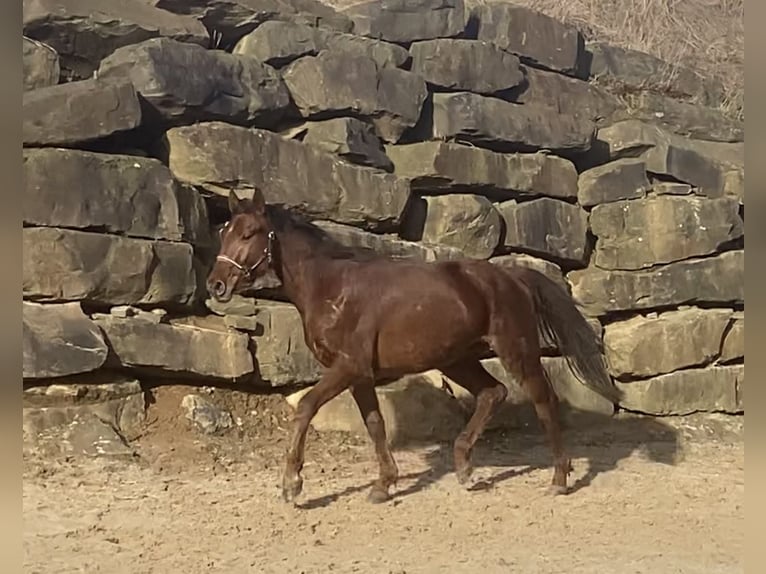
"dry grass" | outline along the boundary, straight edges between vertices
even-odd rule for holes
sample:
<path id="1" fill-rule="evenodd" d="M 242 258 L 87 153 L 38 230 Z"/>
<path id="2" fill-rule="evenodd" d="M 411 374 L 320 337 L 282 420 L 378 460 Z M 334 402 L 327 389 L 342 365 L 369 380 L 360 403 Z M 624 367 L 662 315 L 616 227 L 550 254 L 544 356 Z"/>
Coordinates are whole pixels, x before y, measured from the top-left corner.
<path id="1" fill-rule="evenodd" d="M 615 45 L 646 52 L 673 64 L 683 65 L 694 70 L 705 78 L 716 79 L 723 83 L 725 95 L 722 109 L 728 114 L 744 120 L 744 0 L 513 0 L 513 3 L 529 7 L 576 26 L 588 40 L 604 41 Z M 359 3 L 361 0 L 321 0 L 340 9 Z M 465 0 L 467 6 L 503 0 Z"/>

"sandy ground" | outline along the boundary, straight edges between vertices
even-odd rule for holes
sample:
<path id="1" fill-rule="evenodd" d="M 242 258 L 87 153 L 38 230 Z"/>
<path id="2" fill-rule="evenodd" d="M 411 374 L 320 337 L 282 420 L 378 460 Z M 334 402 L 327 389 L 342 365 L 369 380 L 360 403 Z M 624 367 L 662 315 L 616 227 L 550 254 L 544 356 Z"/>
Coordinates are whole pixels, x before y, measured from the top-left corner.
<path id="1" fill-rule="evenodd" d="M 248 412 L 258 411 L 259 427 L 246 424 L 236 437 L 205 438 L 179 424 L 175 396 L 158 397 L 147 433 L 134 442 L 135 456 L 117 459 L 50 458 L 26 453 L 23 491 L 25 572 L 33 573 L 239 573 L 475 573 L 479 572 L 711 574 L 744 572 L 744 419 L 710 416 L 656 420 L 627 417 L 597 428 L 567 434 L 574 467 L 572 494 L 554 498 L 544 493 L 551 476 L 549 452 L 539 433 L 490 433 L 478 446 L 473 459 L 490 488 L 467 493 L 454 481 L 449 445 L 429 445 L 395 453 L 403 477 L 391 502 L 381 505 L 369 505 L 365 496 L 377 469 L 366 437 L 310 433 L 307 451 L 304 492 L 297 508 L 282 502 L 278 486 L 288 413 L 275 401 L 243 405 Z"/>

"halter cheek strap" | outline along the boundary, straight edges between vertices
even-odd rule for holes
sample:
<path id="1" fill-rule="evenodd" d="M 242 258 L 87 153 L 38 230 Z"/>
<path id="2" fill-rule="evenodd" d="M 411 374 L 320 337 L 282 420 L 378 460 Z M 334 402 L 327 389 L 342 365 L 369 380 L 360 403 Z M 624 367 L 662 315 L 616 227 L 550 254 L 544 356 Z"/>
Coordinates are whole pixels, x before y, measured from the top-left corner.
<path id="1" fill-rule="evenodd" d="M 270 265 L 273 261 L 273 243 L 276 237 L 274 231 L 270 231 L 267 236 L 268 242 L 260 258 L 253 265 L 248 267 L 241 264 L 225 255 L 221 254 L 217 255 L 216 260 L 228 263 L 233 266 L 245 276 L 246 278 L 251 280 L 253 272 L 266 261 Z"/>

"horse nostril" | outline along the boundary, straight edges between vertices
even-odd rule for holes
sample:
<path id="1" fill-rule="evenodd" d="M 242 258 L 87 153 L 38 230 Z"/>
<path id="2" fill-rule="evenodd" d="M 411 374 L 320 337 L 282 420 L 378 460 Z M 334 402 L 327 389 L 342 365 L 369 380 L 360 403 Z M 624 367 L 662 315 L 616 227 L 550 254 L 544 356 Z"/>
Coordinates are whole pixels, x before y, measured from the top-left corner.
<path id="1" fill-rule="evenodd" d="M 213 285 L 213 289 L 214 295 L 219 296 L 221 296 L 225 294 L 226 290 L 226 285 L 223 281 L 219 280 L 216 280 Z"/>

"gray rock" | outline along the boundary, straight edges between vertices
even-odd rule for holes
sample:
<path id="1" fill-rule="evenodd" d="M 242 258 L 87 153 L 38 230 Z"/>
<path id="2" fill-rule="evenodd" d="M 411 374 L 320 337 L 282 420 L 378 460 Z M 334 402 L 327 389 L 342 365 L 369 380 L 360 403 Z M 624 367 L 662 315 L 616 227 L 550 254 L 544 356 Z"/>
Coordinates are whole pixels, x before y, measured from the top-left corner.
<path id="1" fill-rule="evenodd" d="M 532 269 L 542 273 L 565 289 L 569 291 L 569 285 L 566 281 L 560 267 L 553 262 L 526 254 L 520 253 L 514 253 L 493 257 L 489 259 L 490 262 L 505 268 L 515 268 L 522 267 Z"/>
<path id="2" fill-rule="evenodd" d="M 623 398 L 619 404 L 622 408 L 654 415 L 686 415 L 698 412 L 713 412 L 736 413 L 743 412 L 743 406 L 739 398 L 739 387 L 744 381 L 744 364 L 731 366 L 718 366 L 701 369 L 687 369 L 663 375 L 650 379 L 625 383 L 616 383 L 623 393 Z"/>
<path id="3" fill-rule="evenodd" d="M 251 338 L 254 343 L 258 377 L 258 382 L 267 384 L 273 387 L 318 382 L 322 372 L 322 367 L 306 344 L 300 314 L 292 304 L 267 301 L 259 301 L 257 318 L 262 327 L 262 331 Z"/>
<path id="4" fill-rule="evenodd" d="M 577 264 L 583 264 L 587 255 L 586 250 L 587 243 L 588 215 L 583 209 L 576 205 L 549 198 L 542 198 L 520 203 L 513 200 L 499 204 L 498 209 L 505 222 L 505 246 L 539 256 Z"/>
<path id="5" fill-rule="evenodd" d="M 193 263 L 193 250 L 189 244 L 146 240 L 55 228 L 24 228 L 23 233 L 23 247 L 25 255 L 23 265 L 23 298 L 41 301 L 81 301 L 109 305 L 129 304 L 162 305 L 185 305 L 193 299 L 197 286 Z"/>
<path id="6" fill-rule="evenodd" d="M 354 56 L 327 50 L 315 57 L 311 56 L 304 57 L 294 62 L 283 71 L 283 78 L 295 102 L 303 117 L 317 119 L 343 115 L 353 115 L 370 118 L 378 133 L 385 141 L 396 142 L 406 130 L 416 125 L 427 95 L 426 84 L 420 76 L 397 68 L 379 68 L 373 59 L 363 55 Z"/>
<path id="7" fill-rule="evenodd" d="M 55 85 L 24 92 L 23 99 L 23 118 L 22 133 L 24 146 L 57 146 L 68 147 L 100 139 L 110 135 L 131 130 L 140 125 L 142 116 L 137 94 L 129 81 L 122 79 L 113 81 L 86 80 Z"/>
<path id="8" fill-rule="evenodd" d="M 719 357 L 719 362 L 723 363 L 727 363 L 741 359 L 744 359 L 745 353 L 745 323 L 744 314 L 735 314 L 733 317 L 728 329 L 725 334 Z"/>
<path id="9" fill-rule="evenodd" d="M 249 297 L 245 297 L 238 294 L 234 294 L 229 302 L 223 303 L 217 301 L 211 298 L 206 300 L 205 304 L 209 310 L 215 314 L 225 316 L 229 315 L 248 316 L 254 316 L 257 311 L 256 299 Z"/>
<path id="10" fill-rule="evenodd" d="M 186 412 L 185 416 L 196 430 L 209 435 L 219 435 L 223 433 L 234 426 L 233 419 L 230 412 L 216 405 L 199 395 L 194 394 L 184 395 L 180 405 Z"/>
<path id="11" fill-rule="evenodd" d="M 536 66 L 579 77 L 587 77 L 587 71 L 581 70 L 581 58 L 584 53 L 584 39 L 578 30 L 546 15 L 528 8 L 507 3 L 490 3 L 477 5 L 471 12 L 471 18 L 476 21 L 478 39 L 494 43 L 502 49 L 520 56 L 522 60 Z"/>
<path id="12" fill-rule="evenodd" d="M 166 135 L 169 143 L 169 167 L 178 179 L 221 195 L 227 195 L 233 186 L 238 186 L 240 197 L 245 195 L 242 190 L 261 188 L 268 203 L 279 203 L 300 208 L 318 218 L 379 229 L 396 228 L 411 192 L 406 181 L 393 175 L 349 164 L 327 153 L 300 142 L 288 140 L 268 131 L 246 129 L 217 122 L 212 122 L 169 130 Z M 271 185 L 273 181 L 280 181 L 279 189 Z M 240 150 L 236 154 L 230 153 L 232 149 Z M 215 140 L 216 146 L 208 145 Z"/>
<path id="13" fill-rule="evenodd" d="M 354 33 L 397 43 L 407 44 L 414 41 L 457 36 L 464 31 L 466 24 L 466 14 L 463 0 L 374 0 L 353 5 L 342 12 L 354 21 Z"/>
<path id="14" fill-rule="evenodd" d="M 658 181 L 652 181 L 652 192 L 658 195 L 688 195 L 692 194 L 692 187 L 688 184 L 676 182 Z"/>
<path id="15" fill-rule="evenodd" d="M 118 48 L 156 37 L 166 37 L 207 47 L 210 39 L 206 29 L 199 21 L 189 16 L 173 14 L 150 6 L 148 2 L 123 2 L 119 0 L 23 0 L 23 25 L 24 35 L 46 43 L 56 50 L 60 56 L 62 73 L 69 79 L 83 79 L 91 77 L 102 59 Z"/>
<path id="16" fill-rule="evenodd" d="M 233 54 L 250 56 L 275 67 L 282 67 L 303 56 L 317 56 L 323 49 L 350 55 L 364 55 L 374 60 L 379 67 L 401 67 L 410 57 L 408 51 L 403 47 L 373 39 L 297 23 L 278 21 L 268 21 L 260 25 L 252 32 L 242 38 L 235 47 Z"/>
<path id="17" fill-rule="evenodd" d="M 588 207 L 623 200 L 635 199 L 645 197 L 651 186 L 647 176 L 645 162 L 640 159 L 625 158 L 586 170 L 580 174 L 578 181 L 578 203 L 584 207 Z"/>
<path id="18" fill-rule="evenodd" d="M 357 119 L 344 117 L 315 122 L 308 122 L 304 124 L 306 133 L 303 139 L 304 143 L 314 146 L 326 152 L 335 154 L 352 163 L 381 169 L 391 173 L 394 169 L 393 163 L 388 157 L 381 141 L 376 134 L 373 126 Z"/>
<path id="19" fill-rule="evenodd" d="M 510 199 L 521 195 L 530 196 L 541 195 L 565 198 L 577 197 L 577 171 L 572 163 L 562 158 L 544 153 L 522 154 L 503 154 L 480 148 L 443 142 L 420 142 L 412 144 L 387 146 L 386 151 L 394 163 L 396 175 L 410 179 L 413 190 L 428 192 L 445 192 L 471 190 L 496 200 Z"/>
<path id="20" fill-rule="evenodd" d="M 24 301 L 22 311 L 23 378 L 27 379 L 50 378 L 59 377 L 96 370 L 106 362 L 108 348 L 97 325 L 86 316 L 78 303 L 69 303 L 45 305 Z"/>
<path id="21" fill-rule="evenodd" d="M 743 236 L 744 226 L 739 214 L 739 203 L 733 198 L 711 199 L 681 196 L 660 195 L 638 200 L 626 200 L 595 206 L 590 215 L 590 224 L 592 232 L 597 238 L 594 261 L 596 266 L 606 269 L 636 270 L 694 257 L 713 254 L 726 244 Z"/>
<path id="22" fill-rule="evenodd" d="M 23 90 L 26 91 L 58 84 L 60 74 L 59 56 L 56 51 L 46 44 L 23 36 L 22 51 L 23 75 Z"/>
<path id="23" fill-rule="evenodd" d="M 107 232 L 136 237 L 206 244 L 210 241 L 206 206 L 201 196 L 194 190 L 180 188 L 168 169 L 158 160 L 133 156 L 96 153 L 75 150 L 46 148 L 24 150 L 23 172 L 24 178 L 23 215 L 24 223 L 40 226 L 103 230 Z"/>
<path id="24" fill-rule="evenodd" d="M 241 57 L 220 51 L 208 50 L 196 45 L 163 38 L 156 38 L 137 44 L 120 48 L 101 62 L 98 72 L 100 78 L 129 78 L 138 92 L 164 122 L 170 125 L 180 125 L 201 121 L 223 120 L 235 124 L 259 127 L 273 127 L 282 119 L 290 104 L 290 95 L 277 71 L 253 58 Z M 178 73 L 179 68 L 187 71 L 182 74 Z"/>
<path id="25" fill-rule="evenodd" d="M 123 367 L 150 367 L 176 373 L 189 373 L 214 378 L 234 380 L 252 373 L 254 369 L 252 354 L 249 349 L 247 335 L 228 330 L 221 318 L 207 317 L 203 325 L 178 320 L 159 324 L 139 317 L 123 318 L 100 314 L 94 316 L 95 322 L 101 327 L 114 354 Z"/>
<path id="26" fill-rule="evenodd" d="M 499 243 L 502 229 L 502 224 L 500 215 L 491 202 L 483 196 L 468 194 L 452 194 L 448 195 L 427 197 L 419 200 L 420 205 L 411 208 L 420 212 L 409 214 L 402 234 L 406 239 L 421 240 L 428 245 L 442 245 L 460 250 L 465 257 L 476 259 L 485 259 L 491 256 Z"/>
<path id="27" fill-rule="evenodd" d="M 654 317 L 638 316 L 630 319 L 609 324 L 605 327 L 604 346 L 611 373 L 615 378 L 644 378 L 667 373 L 683 368 L 698 367 L 711 363 L 720 353 L 725 331 L 731 321 L 732 311 L 721 309 L 702 310 L 697 307 L 675 311 L 670 311 Z"/>
<path id="28" fill-rule="evenodd" d="M 643 271 L 608 271 L 594 267 L 570 272 L 566 277 L 572 286 L 572 294 L 589 315 L 600 316 L 610 312 L 647 309 L 677 305 L 701 303 L 735 304 L 744 302 L 744 251 L 731 251 L 709 258 L 678 262 Z"/>
<path id="29" fill-rule="evenodd" d="M 536 105 L 517 105 L 496 98 L 462 92 L 433 95 L 433 121 L 431 138 L 436 139 L 463 139 L 480 146 L 501 151 L 533 151 L 544 149 L 560 152 L 588 151 L 595 133 L 595 123 L 585 117 L 562 114 L 552 114 L 549 108 Z"/>
<path id="30" fill-rule="evenodd" d="M 437 39 L 413 43 L 410 47 L 412 58 L 412 71 L 423 77 L 429 84 L 443 89 L 465 91 L 489 95 L 518 86 L 524 79 L 517 57 L 488 42 L 459 39 Z"/>

